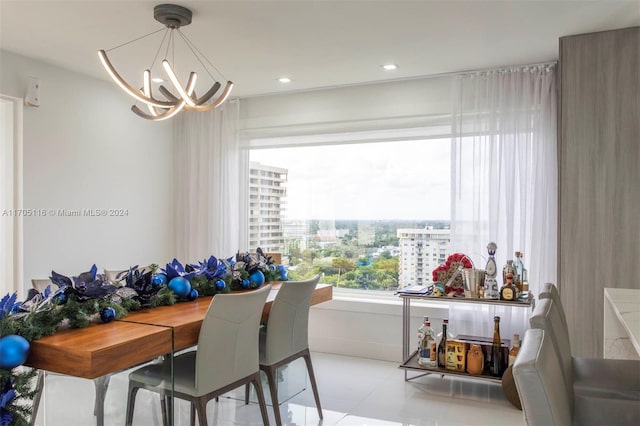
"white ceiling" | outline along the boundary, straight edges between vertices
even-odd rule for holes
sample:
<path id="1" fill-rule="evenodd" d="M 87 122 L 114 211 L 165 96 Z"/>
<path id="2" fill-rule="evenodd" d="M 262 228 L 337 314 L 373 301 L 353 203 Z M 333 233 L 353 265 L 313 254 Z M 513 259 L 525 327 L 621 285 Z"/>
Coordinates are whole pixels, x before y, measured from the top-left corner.
<path id="1" fill-rule="evenodd" d="M 193 9 L 193 23 L 183 28 L 184 32 L 216 67 L 236 84 L 232 96 L 246 96 L 423 76 L 451 72 L 550 61 L 558 58 L 558 37 L 640 25 L 640 1 L 482 1 L 344 1 L 244 1 L 175 1 L 174 3 Z M 0 48 L 103 79 L 109 79 L 97 60 L 97 49 L 108 49 L 163 27 L 153 17 L 153 7 L 163 0 L 111 1 L 62 1 L 0 0 Z M 150 65 L 161 40 L 150 37 L 109 53 L 116 68 L 133 86 L 140 85 L 142 70 Z M 400 67 L 394 71 L 384 71 L 380 65 L 392 62 Z M 180 77 L 186 79 L 186 68 L 198 70 L 199 65 L 180 63 L 186 65 Z M 277 78 L 286 75 L 295 80 L 287 85 L 278 82 Z"/>

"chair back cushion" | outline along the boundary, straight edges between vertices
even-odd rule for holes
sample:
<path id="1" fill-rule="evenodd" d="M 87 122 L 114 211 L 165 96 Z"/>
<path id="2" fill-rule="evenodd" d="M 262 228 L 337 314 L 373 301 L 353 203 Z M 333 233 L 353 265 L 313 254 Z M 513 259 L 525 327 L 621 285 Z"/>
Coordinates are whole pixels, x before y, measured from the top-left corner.
<path id="1" fill-rule="evenodd" d="M 565 313 L 560 299 L 560 295 L 558 290 L 556 286 L 552 283 L 545 283 L 542 288 L 539 294 L 538 299 L 550 298 L 555 302 L 555 306 L 558 311 L 565 328 L 568 330 L 568 327 Z"/>
<path id="2" fill-rule="evenodd" d="M 58 287 L 54 283 L 53 285 L 52 281 L 48 278 L 44 279 L 32 279 L 32 285 L 34 289 L 38 290 L 38 292 L 43 293 L 47 286 L 51 285 L 51 291 L 55 291 Z"/>
<path id="3" fill-rule="evenodd" d="M 530 426 L 572 425 L 572 405 L 573 395 L 567 392 L 558 357 L 547 332 L 540 329 L 531 329 L 526 331 L 523 342 L 513 368 L 514 377 L 522 405 L 526 423 Z"/>
<path id="4" fill-rule="evenodd" d="M 547 334 L 554 348 L 557 352 L 565 382 L 569 388 L 573 389 L 573 362 L 571 354 L 568 331 L 557 307 L 558 305 L 550 298 L 545 298 L 538 301 L 529 320 L 531 328 L 544 330 Z"/>
<path id="5" fill-rule="evenodd" d="M 196 394 L 201 395 L 205 394 L 228 385 L 259 371 L 258 356 L 258 338 L 260 321 L 266 299 L 271 289 L 269 284 L 255 291 L 232 294 L 221 294 L 215 295 L 209 307 L 200 330 L 196 360 Z"/>
<path id="6" fill-rule="evenodd" d="M 118 275 L 125 271 L 121 270 L 106 270 L 105 268 L 104 273 L 104 274 L 107 280 L 113 283 L 114 282 L 116 281 Z"/>
<path id="7" fill-rule="evenodd" d="M 304 281 L 295 281 L 283 282 L 272 305 L 268 320 L 266 333 L 260 353 L 260 364 L 271 365 L 303 350 L 308 348 L 308 324 L 309 310 L 312 296 L 320 277 L 318 275 L 311 279 Z"/>

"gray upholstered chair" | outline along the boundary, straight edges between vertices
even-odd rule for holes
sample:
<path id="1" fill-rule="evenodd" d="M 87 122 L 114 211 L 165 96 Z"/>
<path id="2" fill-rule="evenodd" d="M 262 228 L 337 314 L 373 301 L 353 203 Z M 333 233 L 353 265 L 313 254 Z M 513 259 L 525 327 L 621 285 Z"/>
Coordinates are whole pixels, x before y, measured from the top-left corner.
<path id="1" fill-rule="evenodd" d="M 207 426 L 206 407 L 208 401 L 220 395 L 243 385 L 251 383 L 255 386 L 264 425 L 269 425 L 268 416 L 260 379 L 258 357 L 259 324 L 266 299 L 272 286 L 267 285 L 258 290 L 236 294 L 219 294 L 214 297 L 208 309 L 200 331 L 197 350 L 180 354 L 173 358 L 173 396 L 190 401 L 191 405 L 191 422 L 193 426 L 197 411 L 200 426 Z M 165 401 L 172 393 L 172 381 L 170 363 L 166 362 L 162 364 L 152 364 L 144 366 L 130 373 L 126 421 L 126 425 L 131 425 L 132 421 L 136 394 L 139 388 L 143 388 L 159 393 Z"/>
<path id="2" fill-rule="evenodd" d="M 573 391 L 573 387 L 565 383 L 565 376 L 561 362 L 552 342 L 550 333 L 540 329 L 529 329 L 525 333 L 522 345 L 513 367 L 513 374 L 521 401 L 525 420 L 528 426 L 603 425 L 637 425 L 640 420 L 640 406 L 634 401 L 618 399 L 576 395 Z"/>
<path id="3" fill-rule="evenodd" d="M 37 292 L 43 293 L 47 286 L 51 285 L 51 290 L 53 291 L 57 289 L 57 285 L 53 284 L 51 280 L 48 278 L 44 279 L 33 279 L 31 280 L 33 288 L 37 290 L 39 291 Z"/>
<path id="4" fill-rule="evenodd" d="M 542 329 L 550 333 L 550 337 L 561 361 L 562 369 L 567 384 L 572 386 L 574 392 L 580 396 L 589 396 L 632 400 L 637 401 L 640 408 L 640 361 L 596 358 L 578 358 L 572 356 L 570 344 L 568 327 L 564 311 L 560 302 L 559 294 L 555 285 L 547 282 L 539 295 L 539 299 L 530 318 L 530 327 Z"/>
<path id="5" fill-rule="evenodd" d="M 105 269 L 104 272 L 105 276 L 107 280 L 113 283 L 115 283 L 118 275 L 124 271 L 122 270 L 109 270 Z"/>
<path id="6" fill-rule="evenodd" d="M 309 280 L 283 282 L 272 305 L 266 327 L 266 333 L 261 333 L 260 340 L 260 369 L 264 371 L 268 381 L 277 426 L 282 424 L 279 406 L 277 388 L 277 368 L 287 364 L 301 357 L 305 361 L 320 420 L 323 416 L 318 391 L 310 355 L 308 341 L 308 326 L 309 310 L 312 296 L 320 277 L 319 275 Z M 248 391 L 245 399 L 248 400 Z"/>

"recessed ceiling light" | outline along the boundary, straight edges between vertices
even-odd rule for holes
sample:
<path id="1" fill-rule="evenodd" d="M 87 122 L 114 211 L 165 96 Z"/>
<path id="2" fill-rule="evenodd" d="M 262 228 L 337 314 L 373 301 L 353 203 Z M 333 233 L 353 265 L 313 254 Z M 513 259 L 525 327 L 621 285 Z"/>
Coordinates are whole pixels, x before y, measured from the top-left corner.
<path id="1" fill-rule="evenodd" d="M 279 82 L 284 83 L 289 83 L 293 80 L 291 78 L 287 77 L 282 77 L 278 79 Z"/>
<path id="2" fill-rule="evenodd" d="M 163 79 L 158 77 L 154 77 L 153 79 L 152 77 L 152 81 L 156 83 L 163 83 L 164 81 Z"/>
<path id="3" fill-rule="evenodd" d="M 398 68 L 397 65 L 393 64 L 386 64 L 381 67 L 386 70 L 394 70 Z"/>

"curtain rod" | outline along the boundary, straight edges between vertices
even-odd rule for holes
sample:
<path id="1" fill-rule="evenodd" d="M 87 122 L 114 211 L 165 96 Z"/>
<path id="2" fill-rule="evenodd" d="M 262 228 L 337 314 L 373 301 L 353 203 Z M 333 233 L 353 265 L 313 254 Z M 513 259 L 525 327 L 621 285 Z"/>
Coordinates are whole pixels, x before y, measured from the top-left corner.
<path id="1" fill-rule="evenodd" d="M 233 99 L 246 99 L 277 95 L 295 94 L 299 93 L 312 92 L 335 89 L 380 84 L 407 81 L 427 79 L 471 74 L 516 68 L 557 65 L 558 61 L 554 60 L 552 61 L 516 65 L 461 71 L 456 71 L 425 75 L 421 76 L 406 77 L 384 80 L 380 80 L 339 85 L 327 86 L 312 88 L 267 93 L 254 95 L 242 96 Z"/>

